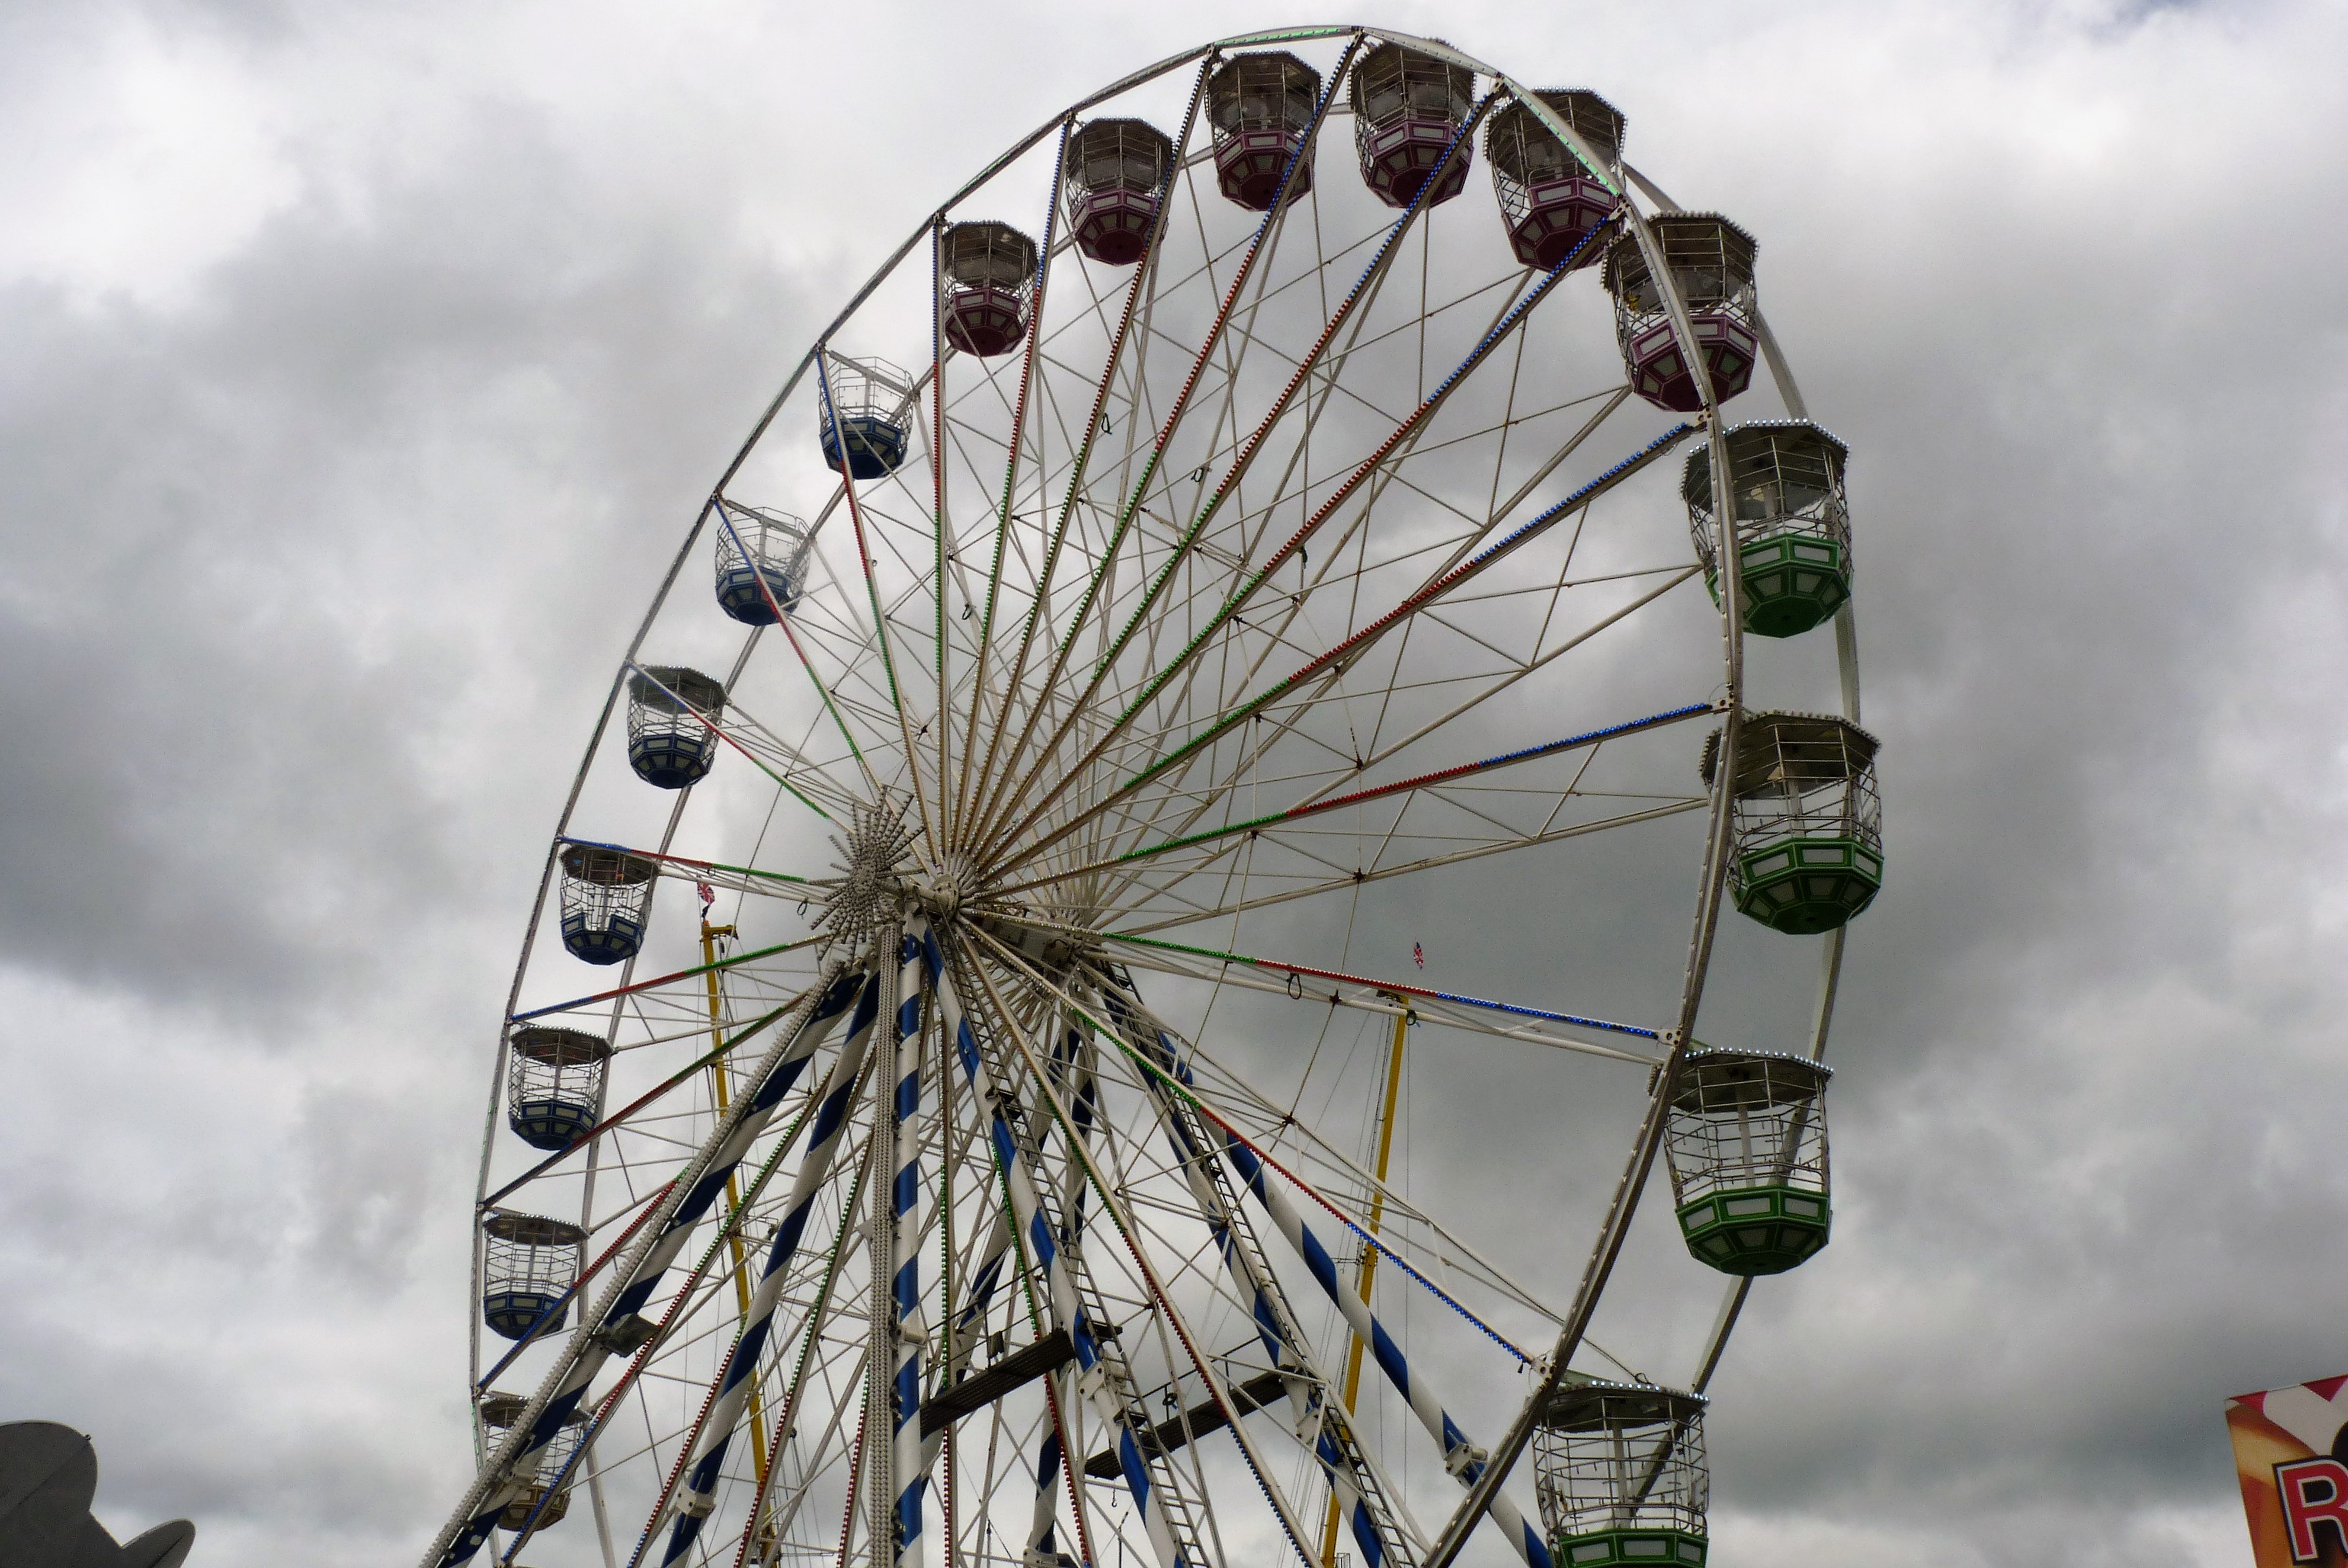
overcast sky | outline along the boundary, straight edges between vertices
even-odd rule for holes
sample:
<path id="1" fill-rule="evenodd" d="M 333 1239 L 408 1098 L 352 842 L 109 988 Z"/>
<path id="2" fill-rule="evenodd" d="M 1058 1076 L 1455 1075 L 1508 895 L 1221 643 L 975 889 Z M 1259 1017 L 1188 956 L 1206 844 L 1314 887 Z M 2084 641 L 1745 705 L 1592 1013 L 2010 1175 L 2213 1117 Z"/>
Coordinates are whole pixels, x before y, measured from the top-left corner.
<path id="1" fill-rule="evenodd" d="M 67 1420 L 97 1439 L 100 1518 L 124 1537 L 173 1514 L 199 1521 L 196 1563 L 323 1568 L 411 1560 L 462 1481 L 465 1219 L 497 1011 L 549 828 L 626 632 L 707 487 L 814 328 L 981 157 L 1130 68 L 1214 35 L 1313 17 L 1241 6 L 414 3 L 362 6 L 19 0 L 0 8 L 0 1418 Z M 1891 888 L 1856 927 L 1837 1044 L 1837 1239 L 1819 1263 L 1760 1290 L 1715 1391 L 1718 1562 L 1738 1568 L 2240 1563 L 2247 1553 L 2219 1408 L 2226 1395 L 2348 1370 L 2348 1162 L 2342 1159 L 2348 770 L 2341 719 L 2348 347 L 2336 273 L 2348 243 L 2348 11 L 2322 4 L 1753 5 L 1393 5 L 1373 21 L 1443 36 L 1530 81 L 1597 86 L 1631 116 L 1632 158 L 1684 203 L 1724 208 L 1763 236 L 1763 296 L 1818 417 L 1850 442 L 1869 723 L 1883 734 Z"/>

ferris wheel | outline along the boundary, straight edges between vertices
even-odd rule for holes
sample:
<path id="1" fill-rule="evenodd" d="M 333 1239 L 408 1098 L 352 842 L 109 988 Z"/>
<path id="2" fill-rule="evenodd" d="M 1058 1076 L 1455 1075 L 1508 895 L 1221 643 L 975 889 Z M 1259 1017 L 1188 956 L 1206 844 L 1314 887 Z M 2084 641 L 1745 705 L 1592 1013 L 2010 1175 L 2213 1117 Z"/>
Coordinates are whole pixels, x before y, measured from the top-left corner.
<path id="1" fill-rule="evenodd" d="M 1043 1567 L 1703 1563 L 1706 1549 L 1705 1392 L 1753 1279 L 1801 1265 L 1829 1239 L 1824 1057 L 1844 934 L 1882 880 L 1874 738 L 1859 727 L 1844 446 L 1811 421 L 1756 300 L 1756 240 L 1725 216 L 1681 209 L 1623 159 L 1625 117 L 1594 90 L 1532 88 L 1437 41 L 1335 26 L 1230 38 L 1150 66 L 1070 108 L 990 162 L 901 245 L 808 349 L 692 523 L 621 663 L 553 838 L 499 1042 L 480 1162 L 469 1377 L 477 1471 L 426 1563 Z M 1577 1192 L 1502 1132 L 1532 1111 L 1410 1120 L 1421 1086 L 1496 1063 L 1609 1163 Z M 1437 987 L 1420 965 L 1437 948 L 1490 949 L 1506 986 Z"/>

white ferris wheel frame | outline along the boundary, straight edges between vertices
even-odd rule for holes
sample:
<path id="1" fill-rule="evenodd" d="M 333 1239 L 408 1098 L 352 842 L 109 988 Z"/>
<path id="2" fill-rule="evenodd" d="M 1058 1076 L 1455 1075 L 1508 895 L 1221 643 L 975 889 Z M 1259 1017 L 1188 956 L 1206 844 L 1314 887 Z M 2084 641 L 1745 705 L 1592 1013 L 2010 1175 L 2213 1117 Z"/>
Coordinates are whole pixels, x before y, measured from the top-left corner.
<path id="1" fill-rule="evenodd" d="M 1244 988 L 1292 989 L 1304 976 L 1325 987 L 1334 1004 L 1388 1014 L 1403 1010 L 1481 1032 L 1617 1057 L 1656 1066 L 1646 1113 L 1552 1346 L 1519 1410 L 1420 1560 L 1420 1568 L 1450 1568 L 1527 1445 L 1538 1409 L 1557 1387 L 1587 1329 L 1624 1241 L 1661 1142 L 1678 1063 L 1693 1037 L 1725 886 L 1731 827 L 1731 768 L 1722 767 L 1710 784 L 1704 856 L 1676 1017 L 1656 1034 L 1663 1052 L 1660 1058 L 1613 1049 L 1570 1028 L 1555 1028 L 1524 1015 L 1498 1019 L 1453 999 L 1422 994 L 1403 1004 L 1373 979 L 1297 966 L 1271 964 L 1261 975 L 1233 974 L 1227 955 L 1189 957 L 1172 948 L 1151 956 L 1151 967 Z M 1169 74 L 1229 52 L 1317 40 L 1350 39 L 1355 48 L 1371 39 L 1401 45 L 1493 80 L 1495 98 L 1513 99 L 1569 148 L 1592 175 L 1611 186 L 1607 168 L 1567 121 L 1517 79 L 1439 41 L 1360 25 L 1272 30 L 1225 38 L 1169 56 L 1072 105 L 998 156 L 919 225 L 817 336 L 718 480 L 676 552 L 621 661 L 561 810 L 533 906 L 504 1018 L 517 1019 L 532 947 L 558 878 L 559 862 L 594 762 L 632 676 L 641 671 L 644 643 L 697 548 L 703 548 L 713 518 L 725 526 L 720 499 L 811 369 L 821 378 L 834 336 L 962 202 L 1083 112 Z M 484 1452 L 479 1474 L 424 1560 L 429 1564 L 445 1561 L 468 1520 L 498 1493 L 500 1471 L 521 1450 L 530 1427 L 546 1409 L 562 1372 L 656 1241 L 665 1222 L 742 1121 L 747 1098 L 718 1121 L 664 1198 L 639 1217 L 631 1241 L 613 1257 L 608 1287 L 590 1310 L 564 1356 L 492 1451 Z M 1709 445 L 1715 516 L 1725 529 L 1732 515 L 1725 433 L 1704 357 L 1698 351 L 1688 308 L 1663 260 L 1637 197 L 1643 194 L 1657 214 L 1679 210 L 1661 190 L 1624 162 L 1625 188 L 1616 191 L 1624 231 L 1636 237 L 1702 396 L 1703 412 L 1691 417 Z M 1741 569 L 1738 553 L 1724 540 L 1718 554 L 1722 684 L 1710 712 L 1723 730 L 1722 743 L 1733 752 L 1745 707 Z M 1711 1379 L 1750 1287 L 1750 1277 L 1738 1277 L 1726 1289 L 1689 1387 L 1700 1393 Z M 1824 1056 L 1844 950 L 1844 932 L 1838 928 L 1827 934 L 1808 1050 L 1813 1059 Z M 1835 615 L 1836 649 L 1844 716 L 1856 723 L 1860 715 L 1855 625 L 1848 601 Z M 1753 315 L 1763 354 L 1787 412 L 1798 420 L 1807 414 L 1791 371 L 1756 306 Z M 508 1023 L 501 1023 L 476 1199 L 489 1198 L 499 1085 L 505 1078 Z M 480 1317 L 473 1315 L 473 1368 L 481 1388 Z M 685 806 L 681 794 L 669 819 L 672 836 Z M 1230 1425 L 1243 1445 L 1248 1441 L 1235 1419 Z M 784 1052 L 788 1041 L 778 1033 L 775 1052 Z M 899 999 L 892 987 L 887 999 L 892 1011 Z M 477 1247 L 475 1296 L 480 1294 Z M 1000 957 L 1014 960 L 1019 955 L 1004 948 Z M 853 506 L 853 484 L 841 478 Z M 1292 1512 L 1275 1494 L 1274 1509 Z M 1278 1489 L 1259 1472 L 1270 1494 Z"/>

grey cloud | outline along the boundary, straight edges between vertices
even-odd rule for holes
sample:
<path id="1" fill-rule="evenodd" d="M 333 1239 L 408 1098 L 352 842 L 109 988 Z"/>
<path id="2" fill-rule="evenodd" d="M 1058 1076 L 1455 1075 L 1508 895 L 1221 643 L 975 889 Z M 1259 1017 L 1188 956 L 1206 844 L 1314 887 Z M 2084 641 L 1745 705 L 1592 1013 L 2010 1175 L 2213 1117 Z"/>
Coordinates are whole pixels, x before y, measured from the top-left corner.
<path id="1" fill-rule="evenodd" d="M 2340 662 L 2341 532 L 2328 436 L 2347 405 L 2321 260 L 2339 249 L 2340 118 L 2311 62 L 2338 58 L 2337 18 L 2281 5 L 2243 15 L 2184 7 L 1742 13 L 1535 19 L 1498 8 L 1419 24 L 1534 75 L 1593 78 L 1633 112 L 1632 153 L 1685 200 L 1723 203 L 1762 232 L 1764 293 L 1820 419 L 1852 442 L 1869 724 L 1883 733 L 1892 885 L 1858 927 L 1836 1040 L 1837 1245 L 1802 1273 L 1760 1286 L 1714 1393 L 1721 1552 L 1755 1563 L 2211 1563 L 2240 1551 L 2218 1402 L 2226 1393 L 2337 1371 L 2338 1165 L 2341 756 L 2326 677 Z M 15 675 L 0 705 L 0 961 L 26 995 L 5 1044 L 9 1201 L 0 1254 L 9 1409 L 90 1425 L 106 1465 L 101 1518 L 196 1516 L 218 1561 L 370 1563 L 415 1549 L 462 1471 L 463 1216 L 491 1023 L 549 823 L 616 655 L 690 511 L 808 333 L 967 163 L 1047 112 L 933 38 L 882 43 L 815 18 L 808 46 L 897 73 L 886 126 L 864 95 L 747 111 L 726 90 L 659 84 L 663 113 L 731 128 L 614 168 L 577 111 L 464 72 L 465 17 L 416 57 L 373 59 L 321 15 L 228 6 L 217 25 L 279 67 L 414 92 L 438 153 L 344 160 L 345 124 L 295 152 L 303 192 L 170 305 L 20 279 L 0 288 L 0 645 Z M 1594 1204 L 1622 1154 L 1623 1108 L 1601 1095 L 1560 1132 L 1525 1065 L 1500 1061 L 1414 1085 L 1427 1191 L 1488 1204 L 1488 1173 L 1427 1169 L 1462 1124 L 1527 1152 L 1523 1185 Z M 1603 906 L 1547 915 L 1548 881 L 1450 879 L 1360 934 L 1391 955 L 1424 935 L 1447 980 L 1521 977 L 1552 943 L 1604 944 Z M 1070 40 L 1042 70 L 1066 97 L 1187 40 L 1189 30 L 1089 37 L 1039 12 L 1012 31 Z M 89 68 L 56 15 L 24 72 Z M 1628 1268 L 1686 1266 L 1649 1226 Z M 838 166 L 845 125 L 873 126 L 860 166 Z M 1769 953 L 1745 945 L 1725 958 L 1767 987 Z M 629 36 L 592 13 L 577 25 L 615 56 Z M 1807 976 L 1769 1005 L 1797 1023 Z"/>

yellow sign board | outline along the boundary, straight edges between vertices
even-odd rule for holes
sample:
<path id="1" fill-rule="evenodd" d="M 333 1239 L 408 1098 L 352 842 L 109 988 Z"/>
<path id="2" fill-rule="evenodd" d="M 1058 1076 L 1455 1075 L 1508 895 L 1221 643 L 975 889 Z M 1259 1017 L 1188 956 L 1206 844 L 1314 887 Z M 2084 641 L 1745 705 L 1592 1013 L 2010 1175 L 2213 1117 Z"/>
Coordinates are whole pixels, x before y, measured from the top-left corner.
<path id="1" fill-rule="evenodd" d="M 2236 1397 L 2227 1402 L 2226 1412 L 2257 1568 L 2348 1568 L 2348 1376 Z"/>

